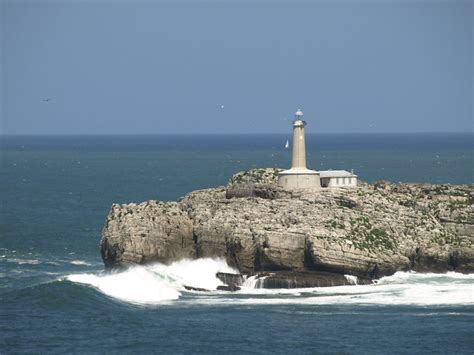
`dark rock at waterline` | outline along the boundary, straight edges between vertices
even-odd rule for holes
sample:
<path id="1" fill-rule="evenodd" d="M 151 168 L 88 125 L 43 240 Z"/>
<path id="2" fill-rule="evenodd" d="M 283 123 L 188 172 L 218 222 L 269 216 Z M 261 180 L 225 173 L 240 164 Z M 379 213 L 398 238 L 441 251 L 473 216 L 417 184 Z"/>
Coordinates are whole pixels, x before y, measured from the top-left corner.
<path id="1" fill-rule="evenodd" d="M 438 253 L 430 249 L 426 250 L 423 248 L 418 248 L 409 256 L 411 263 L 410 269 L 419 272 L 444 272 L 448 270 L 454 270 L 458 272 L 466 273 L 473 272 L 474 268 L 474 249 L 459 249 L 449 253 L 444 258 L 440 258 Z"/>
<path id="2" fill-rule="evenodd" d="M 184 285 L 184 287 L 186 290 L 193 291 L 206 292 L 210 292 L 209 290 L 202 288 L 195 287 L 191 286 Z"/>
<path id="3" fill-rule="evenodd" d="M 217 290 L 225 291 L 236 292 L 234 291 L 239 291 L 241 288 L 235 285 L 221 285 L 217 287 Z"/>
<path id="4" fill-rule="evenodd" d="M 228 285 L 241 286 L 243 282 L 243 276 L 240 274 L 236 274 L 219 272 L 217 274 L 216 272 L 216 277 L 225 284 Z"/>
<path id="5" fill-rule="evenodd" d="M 371 284 L 372 280 L 365 278 L 357 278 L 347 277 L 341 274 L 324 272 L 306 272 L 284 271 L 277 271 L 279 272 L 265 273 L 260 273 L 255 276 L 257 280 L 256 284 L 256 288 L 282 289 L 303 288 L 336 286 L 362 284 Z"/>
<path id="6" fill-rule="evenodd" d="M 226 285 L 217 286 L 217 290 L 232 291 L 236 291 L 240 290 L 240 287 L 243 283 L 243 277 L 241 274 L 237 274 L 218 272 L 217 274 L 216 272 L 216 277 Z"/>
<path id="7" fill-rule="evenodd" d="M 302 276 L 296 280 L 298 284 L 315 284 L 303 276 L 306 272 L 326 272 L 338 274 L 339 279 L 320 279 L 318 285 L 342 282 L 343 274 L 355 275 L 362 279 L 378 278 L 400 271 L 444 272 L 449 271 L 474 272 L 474 185 L 395 184 L 381 181 L 374 185 L 362 183 L 356 188 L 309 191 L 300 190 L 284 191 L 276 183 L 278 169 L 256 169 L 236 174 L 226 187 L 194 191 L 188 194 L 180 202 L 165 202 L 149 201 L 141 204 L 113 205 L 103 230 L 101 242 L 101 253 L 107 269 L 154 262 L 169 263 L 186 258 L 223 258 L 242 274 L 254 274 L 260 272 L 292 272 Z M 266 285 L 291 283 L 285 279 L 269 279 Z M 228 282 L 237 286 L 239 281 Z"/>

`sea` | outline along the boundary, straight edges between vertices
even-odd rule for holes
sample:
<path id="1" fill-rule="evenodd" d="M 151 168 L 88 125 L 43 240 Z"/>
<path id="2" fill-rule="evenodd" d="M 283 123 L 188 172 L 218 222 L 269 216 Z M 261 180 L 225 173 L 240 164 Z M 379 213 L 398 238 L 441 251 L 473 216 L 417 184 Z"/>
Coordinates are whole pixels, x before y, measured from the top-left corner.
<path id="1" fill-rule="evenodd" d="M 233 293 L 215 290 L 219 284 L 215 272 L 233 270 L 221 259 L 181 260 L 170 265 L 154 264 L 112 273 L 105 273 L 99 250 L 101 230 L 112 203 L 125 203 L 151 200 L 178 200 L 189 191 L 223 185 L 238 171 L 258 167 L 289 167 L 291 151 L 284 148 L 288 135 L 253 135 L 4 136 L 0 136 L 0 354 L 25 353 L 147 353 L 180 354 L 208 353 L 415 354 L 474 354 L 474 274 L 447 273 L 441 274 L 402 272 L 381 279 L 375 284 L 306 289 L 268 290 L 255 288 L 255 282 L 249 277 L 241 291 Z M 445 184 L 474 184 L 474 133 L 430 134 L 307 134 L 307 161 L 310 168 L 319 170 L 336 169 L 353 170 L 361 180 L 372 182 L 379 180 Z M 184 285 L 206 288 L 209 292 L 186 291 Z"/>

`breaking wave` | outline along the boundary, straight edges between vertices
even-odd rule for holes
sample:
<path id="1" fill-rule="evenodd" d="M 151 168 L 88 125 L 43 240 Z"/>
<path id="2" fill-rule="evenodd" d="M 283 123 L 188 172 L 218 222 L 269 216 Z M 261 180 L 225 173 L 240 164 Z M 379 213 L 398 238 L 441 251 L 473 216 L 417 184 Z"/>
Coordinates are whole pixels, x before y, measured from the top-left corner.
<path id="1" fill-rule="evenodd" d="M 99 275 L 91 274 L 76 274 L 67 276 L 66 279 L 73 282 L 92 286 L 109 296 L 125 301 L 142 304 L 155 304 L 178 299 L 186 289 L 185 286 L 209 291 L 216 290 L 218 286 L 223 284 L 215 275 L 219 272 L 236 273 L 237 271 L 229 267 L 223 259 L 208 259 L 204 258 L 196 260 L 184 260 L 167 265 L 157 263 L 152 265 L 131 267 L 125 271 L 117 273 L 104 273 Z"/>
<path id="2" fill-rule="evenodd" d="M 143 266 L 136 266 L 119 273 L 81 274 L 68 275 L 65 279 L 71 282 L 88 285 L 113 298 L 137 304 L 161 304 L 178 300 L 185 303 L 222 304 L 302 304 L 315 305 L 338 304 L 373 305 L 474 305 L 474 274 L 463 274 L 451 272 L 443 274 L 421 274 L 413 272 L 398 272 L 391 276 L 382 278 L 372 285 L 362 285 L 310 288 L 304 289 L 262 289 L 258 278 L 250 277 L 245 281 L 240 292 L 215 291 L 222 283 L 216 276 L 217 272 L 235 273 L 236 271 L 227 265 L 224 259 L 199 259 L 197 260 L 184 260 L 168 265 L 158 264 Z M 347 278 L 356 283 L 356 278 L 347 275 Z M 206 291 L 190 291 L 189 287 Z"/>

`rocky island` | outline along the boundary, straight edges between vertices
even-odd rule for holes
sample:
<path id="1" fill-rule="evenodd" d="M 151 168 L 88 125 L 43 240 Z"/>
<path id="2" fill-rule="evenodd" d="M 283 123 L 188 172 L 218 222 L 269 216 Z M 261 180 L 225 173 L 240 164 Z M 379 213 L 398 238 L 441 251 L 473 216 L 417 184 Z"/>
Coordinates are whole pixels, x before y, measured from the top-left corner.
<path id="1" fill-rule="evenodd" d="M 267 168 L 251 170 L 234 174 L 227 186 L 193 191 L 177 202 L 148 201 L 140 204 L 113 204 L 104 226 L 100 247 L 105 265 L 108 269 L 155 262 L 168 263 L 185 258 L 222 257 L 243 275 L 257 275 L 259 287 L 306 287 L 340 285 L 354 283 L 354 279 L 346 275 L 356 276 L 359 283 L 366 283 L 397 271 L 439 272 L 454 271 L 467 273 L 474 271 L 474 217 L 473 213 L 474 185 L 443 185 L 378 182 L 373 184 L 360 182 L 356 188 L 335 188 L 323 190 L 287 190 L 277 184 L 280 169 Z M 230 288 L 236 288 L 241 281 L 240 275 L 219 275 Z"/>

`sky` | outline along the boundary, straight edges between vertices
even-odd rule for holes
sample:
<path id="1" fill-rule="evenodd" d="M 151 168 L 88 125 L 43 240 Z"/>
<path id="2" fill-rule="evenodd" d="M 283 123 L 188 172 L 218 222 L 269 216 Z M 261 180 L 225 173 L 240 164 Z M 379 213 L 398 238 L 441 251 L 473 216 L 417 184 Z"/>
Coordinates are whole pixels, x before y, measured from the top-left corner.
<path id="1" fill-rule="evenodd" d="M 302 108 L 310 133 L 435 132 L 473 132 L 473 34 L 474 0 L 437 0 L 231 1 L 198 1 L 24 0 L 0 0 L 1 40 L 0 134 L 148 134 L 201 133 L 233 134 L 248 133 L 289 133 L 295 110 Z"/>

